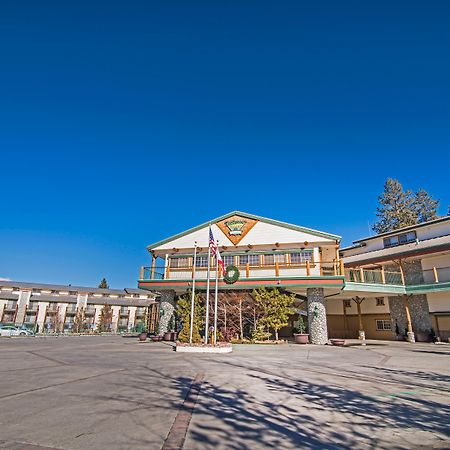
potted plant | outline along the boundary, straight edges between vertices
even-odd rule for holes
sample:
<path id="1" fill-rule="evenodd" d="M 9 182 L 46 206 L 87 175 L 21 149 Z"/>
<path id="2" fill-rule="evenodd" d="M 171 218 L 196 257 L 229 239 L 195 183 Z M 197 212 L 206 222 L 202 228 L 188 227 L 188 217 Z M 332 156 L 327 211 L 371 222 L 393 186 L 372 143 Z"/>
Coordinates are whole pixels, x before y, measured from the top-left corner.
<path id="1" fill-rule="evenodd" d="M 307 344 L 309 341 L 309 335 L 306 331 L 306 325 L 303 319 L 303 315 L 300 315 L 297 327 L 294 330 L 294 342 L 297 344 Z"/>
<path id="2" fill-rule="evenodd" d="M 169 321 L 168 327 L 168 331 L 164 334 L 164 340 L 167 341 L 176 341 L 177 335 L 177 334 L 175 331 L 175 319 L 174 315 L 172 315 Z"/>
<path id="3" fill-rule="evenodd" d="M 163 336 L 159 335 L 159 329 L 160 331 L 159 325 L 159 321 L 156 325 L 155 330 L 155 334 L 150 337 L 150 339 L 154 342 L 158 342 L 163 340 Z"/>

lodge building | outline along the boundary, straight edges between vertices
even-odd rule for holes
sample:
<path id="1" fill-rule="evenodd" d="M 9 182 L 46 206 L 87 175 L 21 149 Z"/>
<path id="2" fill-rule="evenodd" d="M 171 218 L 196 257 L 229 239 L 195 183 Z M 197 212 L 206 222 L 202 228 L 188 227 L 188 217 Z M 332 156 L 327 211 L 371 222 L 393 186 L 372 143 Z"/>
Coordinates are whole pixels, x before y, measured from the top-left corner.
<path id="1" fill-rule="evenodd" d="M 250 214 L 235 211 L 149 246 L 152 262 L 149 267 L 142 267 L 138 283 L 139 289 L 160 292 L 160 331 L 166 331 L 178 296 L 190 290 L 195 276 L 197 291 L 206 290 L 206 274 L 209 225 L 212 230 L 225 263 L 236 267 L 240 276 L 234 283 L 227 283 L 221 277 L 218 284 L 220 292 L 235 291 L 245 296 L 258 287 L 276 287 L 296 295 L 296 307 L 307 310 L 310 338 L 313 343 L 325 344 L 329 337 L 387 339 L 430 340 L 433 333 L 445 341 L 450 335 L 450 216 L 391 232 L 355 241 L 351 247 L 340 249 L 341 238 L 335 235 Z M 193 274 L 194 246 L 197 245 L 196 270 Z M 214 262 L 211 277 L 215 277 Z M 292 317 L 291 325 L 295 324 L 296 317 Z"/>
<path id="2" fill-rule="evenodd" d="M 98 327 L 101 311 L 105 304 L 110 305 L 113 312 L 109 331 L 118 332 L 134 329 L 140 323 L 150 330 L 164 335 L 171 325 L 178 296 L 191 291 L 195 276 L 195 290 L 204 294 L 206 287 L 209 237 L 208 230 L 210 225 L 226 266 L 234 266 L 238 276 L 227 283 L 220 272 L 218 288 L 221 295 L 239 295 L 245 300 L 256 287 L 275 287 L 295 295 L 296 314 L 289 319 L 289 325 L 280 331 L 281 337 L 290 337 L 301 313 L 307 315 L 311 342 L 322 345 L 330 338 L 347 338 L 429 340 L 436 337 L 446 341 L 450 338 L 450 216 L 355 241 L 351 247 L 340 248 L 341 238 L 336 235 L 250 214 L 234 211 L 147 247 L 151 257 L 151 266 L 141 268 L 137 289 L 110 289 L 4 281 L 0 281 L 0 323 L 27 327 L 39 332 L 73 331 L 75 317 L 82 312 L 84 331 L 94 332 Z M 215 265 L 212 261 L 211 280 L 215 279 Z M 196 261 L 194 274 L 194 252 L 196 247 Z"/>

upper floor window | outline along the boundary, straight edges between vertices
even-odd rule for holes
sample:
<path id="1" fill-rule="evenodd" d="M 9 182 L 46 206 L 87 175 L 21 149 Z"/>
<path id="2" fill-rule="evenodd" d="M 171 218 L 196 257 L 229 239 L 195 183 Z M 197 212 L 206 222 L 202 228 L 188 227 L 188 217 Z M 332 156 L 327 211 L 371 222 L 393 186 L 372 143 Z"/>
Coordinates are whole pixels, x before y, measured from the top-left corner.
<path id="1" fill-rule="evenodd" d="M 376 300 L 376 306 L 383 306 L 385 305 L 384 298 L 385 297 L 377 297 Z"/>
<path id="2" fill-rule="evenodd" d="M 227 267 L 231 265 L 234 265 L 234 256 L 230 255 L 224 255 L 222 257 L 225 267 Z"/>
<path id="3" fill-rule="evenodd" d="M 312 262 L 312 252 L 308 251 L 309 252 L 303 251 L 301 252 L 295 253 L 291 253 L 290 255 L 292 264 L 299 264 L 307 262 Z"/>
<path id="4" fill-rule="evenodd" d="M 415 231 L 410 231 L 412 232 L 405 233 L 398 235 L 385 238 L 384 237 L 383 243 L 384 241 L 384 247 L 387 248 L 405 244 L 410 243 L 416 241 L 417 236 Z"/>
<path id="5" fill-rule="evenodd" d="M 239 258 L 239 265 L 244 265 L 248 264 L 251 266 L 259 266 L 260 262 L 259 257 L 259 255 L 249 254 L 245 254 L 247 255 L 240 255 Z"/>
<path id="6" fill-rule="evenodd" d="M 173 268 L 187 268 L 189 265 L 189 258 L 187 257 L 181 257 L 177 258 L 170 258 L 170 267 Z"/>
<path id="7" fill-rule="evenodd" d="M 208 257 L 206 256 L 197 256 L 196 259 L 196 267 L 207 267 L 208 265 Z"/>
<path id="8" fill-rule="evenodd" d="M 275 265 L 276 263 L 281 264 L 285 264 L 286 262 L 286 254 L 277 253 L 275 254 L 265 254 L 264 257 L 264 265 Z"/>

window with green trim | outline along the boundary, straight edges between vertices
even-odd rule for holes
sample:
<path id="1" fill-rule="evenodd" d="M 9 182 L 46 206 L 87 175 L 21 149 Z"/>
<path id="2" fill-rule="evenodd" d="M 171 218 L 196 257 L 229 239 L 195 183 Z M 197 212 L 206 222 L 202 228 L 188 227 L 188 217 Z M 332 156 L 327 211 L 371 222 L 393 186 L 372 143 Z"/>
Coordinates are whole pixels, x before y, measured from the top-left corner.
<path id="1" fill-rule="evenodd" d="M 290 255 L 292 264 L 300 264 L 308 262 L 312 262 L 312 252 L 308 251 L 303 251 L 301 252 L 291 253 Z"/>
<path id="2" fill-rule="evenodd" d="M 189 265 L 189 258 L 185 257 L 181 257 L 177 258 L 170 258 L 170 267 L 173 268 L 187 268 Z"/>
<path id="3" fill-rule="evenodd" d="M 234 262 L 234 256 L 230 255 L 225 255 L 222 257 L 224 262 L 225 267 L 236 264 Z"/>
<path id="4" fill-rule="evenodd" d="M 259 255 L 251 254 L 248 254 L 244 255 L 240 255 L 239 258 L 239 265 L 245 265 L 249 264 L 251 266 L 259 266 L 260 262 L 259 257 Z"/>

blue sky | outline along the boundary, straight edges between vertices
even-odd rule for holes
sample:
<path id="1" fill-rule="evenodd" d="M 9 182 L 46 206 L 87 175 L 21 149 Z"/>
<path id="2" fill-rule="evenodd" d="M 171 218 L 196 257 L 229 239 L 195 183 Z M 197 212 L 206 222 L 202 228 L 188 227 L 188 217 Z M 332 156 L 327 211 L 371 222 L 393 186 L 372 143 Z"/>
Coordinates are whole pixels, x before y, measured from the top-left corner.
<path id="1" fill-rule="evenodd" d="M 235 209 L 343 235 L 344 244 L 368 234 L 383 184 L 390 175 L 414 190 L 422 187 L 441 200 L 441 214 L 445 214 L 449 203 L 450 129 L 450 3 L 446 1 L 382 1 L 256 2 L 182 1 L 160 2 L 130 0 L 119 2 L 68 2 L 2 1 L 0 8 L 1 67 L 0 74 L 0 149 L 1 155 L 0 276 L 16 280 L 96 285 L 104 275 L 113 287 L 135 287 L 140 265 L 149 263 L 146 245 Z"/>

